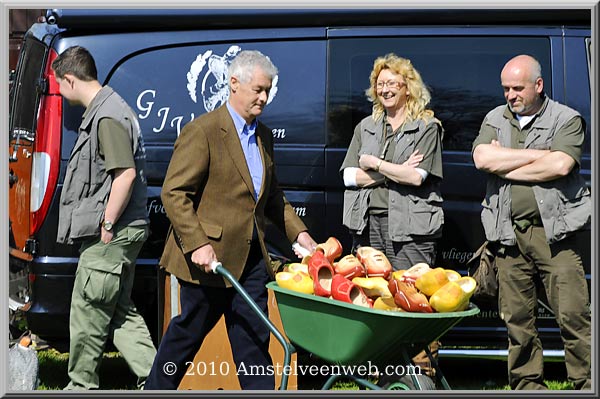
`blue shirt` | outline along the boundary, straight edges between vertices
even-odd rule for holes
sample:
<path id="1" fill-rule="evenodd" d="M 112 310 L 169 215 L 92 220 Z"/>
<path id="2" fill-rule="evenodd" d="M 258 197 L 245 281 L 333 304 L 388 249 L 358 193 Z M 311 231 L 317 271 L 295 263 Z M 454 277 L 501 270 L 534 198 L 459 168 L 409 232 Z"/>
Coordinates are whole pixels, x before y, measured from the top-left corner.
<path id="1" fill-rule="evenodd" d="M 258 146 L 255 133 L 257 125 L 256 118 L 251 125 L 247 125 L 245 121 L 231 106 L 228 101 L 226 105 L 232 118 L 241 143 L 242 149 L 244 153 L 254 188 L 255 199 L 257 199 L 261 189 L 263 174 L 263 167 L 262 160 Z"/>

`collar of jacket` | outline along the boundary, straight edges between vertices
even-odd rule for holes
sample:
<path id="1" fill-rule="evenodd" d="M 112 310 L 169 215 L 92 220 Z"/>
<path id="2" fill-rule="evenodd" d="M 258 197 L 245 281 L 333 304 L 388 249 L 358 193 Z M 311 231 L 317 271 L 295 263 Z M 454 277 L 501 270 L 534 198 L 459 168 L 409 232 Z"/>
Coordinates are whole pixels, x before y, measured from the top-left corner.
<path id="1" fill-rule="evenodd" d="M 550 118 L 544 118 L 545 112 L 547 110 L 549 102 L 549 97 L 544 95 L 544 99 L 541 108 L 535 113 L 536 117 L 532 124 L 530 128 L 548 129 L 552 128 L 553 124 L 553 120 Z M 513 120 L 518 126 L 518 121 L 514 113 L 510 109 L 508 105 L 507 105 L 503 115 L 505 118 L 512 122 Z"/>
<path id="2" fill-rule="evenodd" d="M 363 125 L 363 129 L 367 132 L 374 135 L 375 134 L 382 129 L 385 122 L 385 118 L 382 118 L 376 121 L 372 117 L 367 119 Z M 411 121 L 405 121 L 403 127 L 403 134 L 410 133 L 416 133 L 419 129 L 419 120 L 413 120 Z"/>
<path id="3" fill-rule="evenodd" d="M 225 146 L 229 153 L 234 165 L 238 170 L 250 193 L 257 203 L 261 200 L 262 195 L 265 189 L 265 178 L 266 174 L 271 172 L 267 168 L 265 160 L 266 155 L 265 152 L 266 134 L 271 132 L 256 118 L 254 122 L 256 123 L 255 134 L 263 168 L 263 179 L 260 192 L 258 194 L 258 198 L 256 198 L 252 179 L 240 142 L 240 138 L 231 115 L 226 105 L 223 105 L 215 111 L 220 119 L 221 130 L 223 134 L 222 139 L 226 142 Z"/>
<path id="4" fill-rule="evenodd" d="M 100 107 L 114 92 L 112 88 L 108 86 L 103 86 L 94 98 L 84 113 L 83 118 L 81 125 L 81 129 L 87 130 L 87 129 L 94 119 L 96 113 Z"/>

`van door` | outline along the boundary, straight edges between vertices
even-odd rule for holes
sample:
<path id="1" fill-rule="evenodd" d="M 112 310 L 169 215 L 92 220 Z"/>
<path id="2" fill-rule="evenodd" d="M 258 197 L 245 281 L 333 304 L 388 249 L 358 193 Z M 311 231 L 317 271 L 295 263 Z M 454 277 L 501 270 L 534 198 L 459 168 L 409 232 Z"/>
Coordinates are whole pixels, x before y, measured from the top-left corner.
<path id="1" fill-rule="evenodd" d="M 42 82 L 43 68 L 48 48 L 41 42 L 31 38 L 24 43 L 18 63 L 15 80 L 10 89 L 9 144 L 9 234 L 10 254 L 20 259 L 31 260 L 31 255 L 26 253 L 26 245 L 30 232 L 31 188 L 32 166 L 37 118 L 40 99 L 40 94 L 39 86 Z"/>

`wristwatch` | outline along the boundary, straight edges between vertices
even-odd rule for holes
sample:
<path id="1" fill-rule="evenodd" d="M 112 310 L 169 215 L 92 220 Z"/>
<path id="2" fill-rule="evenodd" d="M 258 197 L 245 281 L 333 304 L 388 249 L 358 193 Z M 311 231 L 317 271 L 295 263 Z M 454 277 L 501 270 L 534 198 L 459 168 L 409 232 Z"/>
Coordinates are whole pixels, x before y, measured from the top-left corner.
<path id="1" fill-rule="evenodd" d="M 102 225 L 102 226 L 105 230 L 109 232 L 112 231 L 113 227 L 113 226 L 112 222 L 107 220 L 103 220 Z"/>

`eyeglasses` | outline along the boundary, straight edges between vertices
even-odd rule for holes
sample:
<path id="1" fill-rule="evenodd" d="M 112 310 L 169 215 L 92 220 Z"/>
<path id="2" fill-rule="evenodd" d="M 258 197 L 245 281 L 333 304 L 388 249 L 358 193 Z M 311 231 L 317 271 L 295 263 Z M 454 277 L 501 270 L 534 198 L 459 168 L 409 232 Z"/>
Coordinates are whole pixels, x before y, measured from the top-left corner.
<path id="1" fill-rule="evenodd" d="M 381 90 L 386 86 L 391 89 L 397 89 L 404 85 L 406 83 L 401 83 L 397 81 L 391 80 L 384 82 L 377 82 L 376 84 L 376 88 L 379 90 Z"/>

